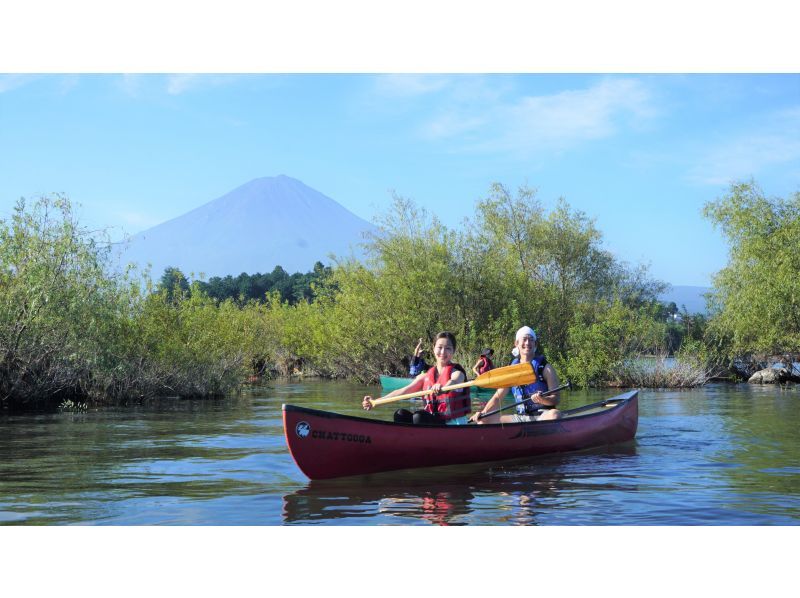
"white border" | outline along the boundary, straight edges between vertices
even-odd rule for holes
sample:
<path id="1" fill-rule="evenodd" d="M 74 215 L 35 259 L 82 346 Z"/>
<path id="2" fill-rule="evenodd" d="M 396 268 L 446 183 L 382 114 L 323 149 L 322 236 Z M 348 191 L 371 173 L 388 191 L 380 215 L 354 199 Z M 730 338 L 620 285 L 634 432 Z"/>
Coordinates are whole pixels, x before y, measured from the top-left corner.
<path id="1" fill-rule="evenodd" d="M 675 0 L 666 4 L 634 0 L 487 1 L 461 0 L 408 0 L 402 3 L 373 0 L 295 0 L 291 2 L 244 0 L 213 1 L 166 0 L 112 1 L 90 0 L 29 0 L 0 9 L 0 72 L 536 72 L 798 72 L 796 10 L 787 0 L 763 0 L 759 3 L 712 0 Z"/>

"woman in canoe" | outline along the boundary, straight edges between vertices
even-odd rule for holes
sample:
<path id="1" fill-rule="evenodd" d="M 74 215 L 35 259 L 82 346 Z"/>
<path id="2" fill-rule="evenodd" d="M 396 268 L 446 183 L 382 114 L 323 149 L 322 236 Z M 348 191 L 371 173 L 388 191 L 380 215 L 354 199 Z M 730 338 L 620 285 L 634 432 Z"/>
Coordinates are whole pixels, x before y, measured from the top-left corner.
<path id="1" fill-rule="evenodd" d="M 493 369 L 494 365 L 491 359 L 494 352 L 491 348 L 484 349 L 475 365 L 473 366 L 472 370 L 476 377 L 484 373 Z"/>
<path id="2" fill-rule="evenodd" d="M 451 361 L 456 347 L 456 338 L 451 332 L 441 332 L 435 337 L 432 352 L 437 363 L 426 371 L 420 374 L 404 387 L 388 393 L 385 397 L 389 397 L 431 389 L 435 392 L 423 397 L 423 408 L 414 412 L 404 409 L 396 410 L 393 420 L 397 423 L 406 423 L 436 425 L 466 425 L 471 406 L 469 387 L 441 394 L 441 388 L 453 384 L 463 383 L 466 379 L 466 372 L 462 366 Z M 366 410 L 371 409 L 372 396 L 366 395 L 361 405 Z"/>
<path id="3" fill-rule="evenodd" d="M 420 337 L 411 360 L 409 370 L 409 376 L 415 377 L 428 369 L 428 366 L 425 361 L 423 355 L 423 338 Z"/>
<path id="4" fill-rule="evenodd" d="M 559 392 L 545 397 L 540 394 L 557 387 L 559 383 L 558 377 L 552 366 L 546 362 L 544 355 L 538 350 L 537 339 L 534 329 L 524 325 L 515 335 L 515 347 L 519 352 L 519 356 L 511 364 L 532 362 L 536 373 L 537 381 L 529 385 L 498 389 L 480 412 L 473 415 L 470 420 L 479 424 L 494 423 L 517 423 L 560 418 L 560 412 L 555 408 L 559 400 Z M 512 415 L 503 415 L 499 413 L 486 417 L 481 416 L 498 408 L 510 389 L 517 403 L 517 412 Z"/>

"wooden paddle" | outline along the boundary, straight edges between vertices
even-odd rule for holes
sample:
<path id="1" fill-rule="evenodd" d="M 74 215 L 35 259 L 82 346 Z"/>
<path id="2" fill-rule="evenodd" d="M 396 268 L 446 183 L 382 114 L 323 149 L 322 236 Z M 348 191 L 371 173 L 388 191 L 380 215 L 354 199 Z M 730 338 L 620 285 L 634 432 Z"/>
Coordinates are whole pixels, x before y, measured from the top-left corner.
<path id="1" fill-rule="evenodd" d="M 443 393 L 462 388 L 476 386 L 480 386 L 488 388 L 502 388 L 521 385 L 533 384 L 537 379 L 532 363 L 528 362 L 493 369 L 469 381 L 444 387 L 439 391 Z M 405 399 L 420 397 L 432 393 L 432 388 L 422 391 L 394 396 L 375 399 L 369 401 L 372 407 Z"/>
<path id="2" fill-rule="evenodd" d="M 490 411 L 490 412 L 478 415 L 477 419 L 479 420 L 484 418 L 509 409 L 515 408 L 519 403 L 516 403 L 509 405 Z M 541 393 L 541 396 L 548 396 L 562 390 L 571 388 L 571 383 L 569 380 L 567 383 L 550 390 Z M 551 409 L 556 407 L 543 405 L 541 405 L 540 409 Z M 527 399 L 521 403 L 523 403 L 532 399 Z"/>

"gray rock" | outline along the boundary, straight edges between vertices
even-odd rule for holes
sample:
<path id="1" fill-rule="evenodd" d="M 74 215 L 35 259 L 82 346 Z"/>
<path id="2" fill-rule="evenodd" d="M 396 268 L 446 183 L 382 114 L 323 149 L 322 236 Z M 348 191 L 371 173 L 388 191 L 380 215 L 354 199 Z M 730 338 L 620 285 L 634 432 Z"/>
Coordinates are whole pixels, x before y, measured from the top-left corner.
<path id="1" fill-rule="evenodd" d="M 786 368 L 766 368 L 754 373 L 748 380 L 749 383 L 758 384 L 768 384 L 783 383 L 790 379 L 790 371 Z"/>

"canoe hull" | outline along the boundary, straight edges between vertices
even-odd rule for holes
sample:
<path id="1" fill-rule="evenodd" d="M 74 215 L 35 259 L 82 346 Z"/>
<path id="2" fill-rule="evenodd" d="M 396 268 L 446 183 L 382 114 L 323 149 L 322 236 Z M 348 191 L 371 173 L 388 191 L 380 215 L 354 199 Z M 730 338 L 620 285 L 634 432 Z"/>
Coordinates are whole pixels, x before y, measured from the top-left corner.
<path id="1" fill-rule="evenodd" d="M 302 472 L 311 479 L 323 479 L 401 469 L 505 460 L 550 453 L 571 451 L 621 442 L 634 438 L 638 423 L 638 390 L 607 400 L 608 405 L 595 413 L 569 416 L 569 410 L 562 419 L 527 423 L 456 426 L 417 426 L 343 415 L 290 405 L 282 405 L 285 436 L 291 455 Z"/>

